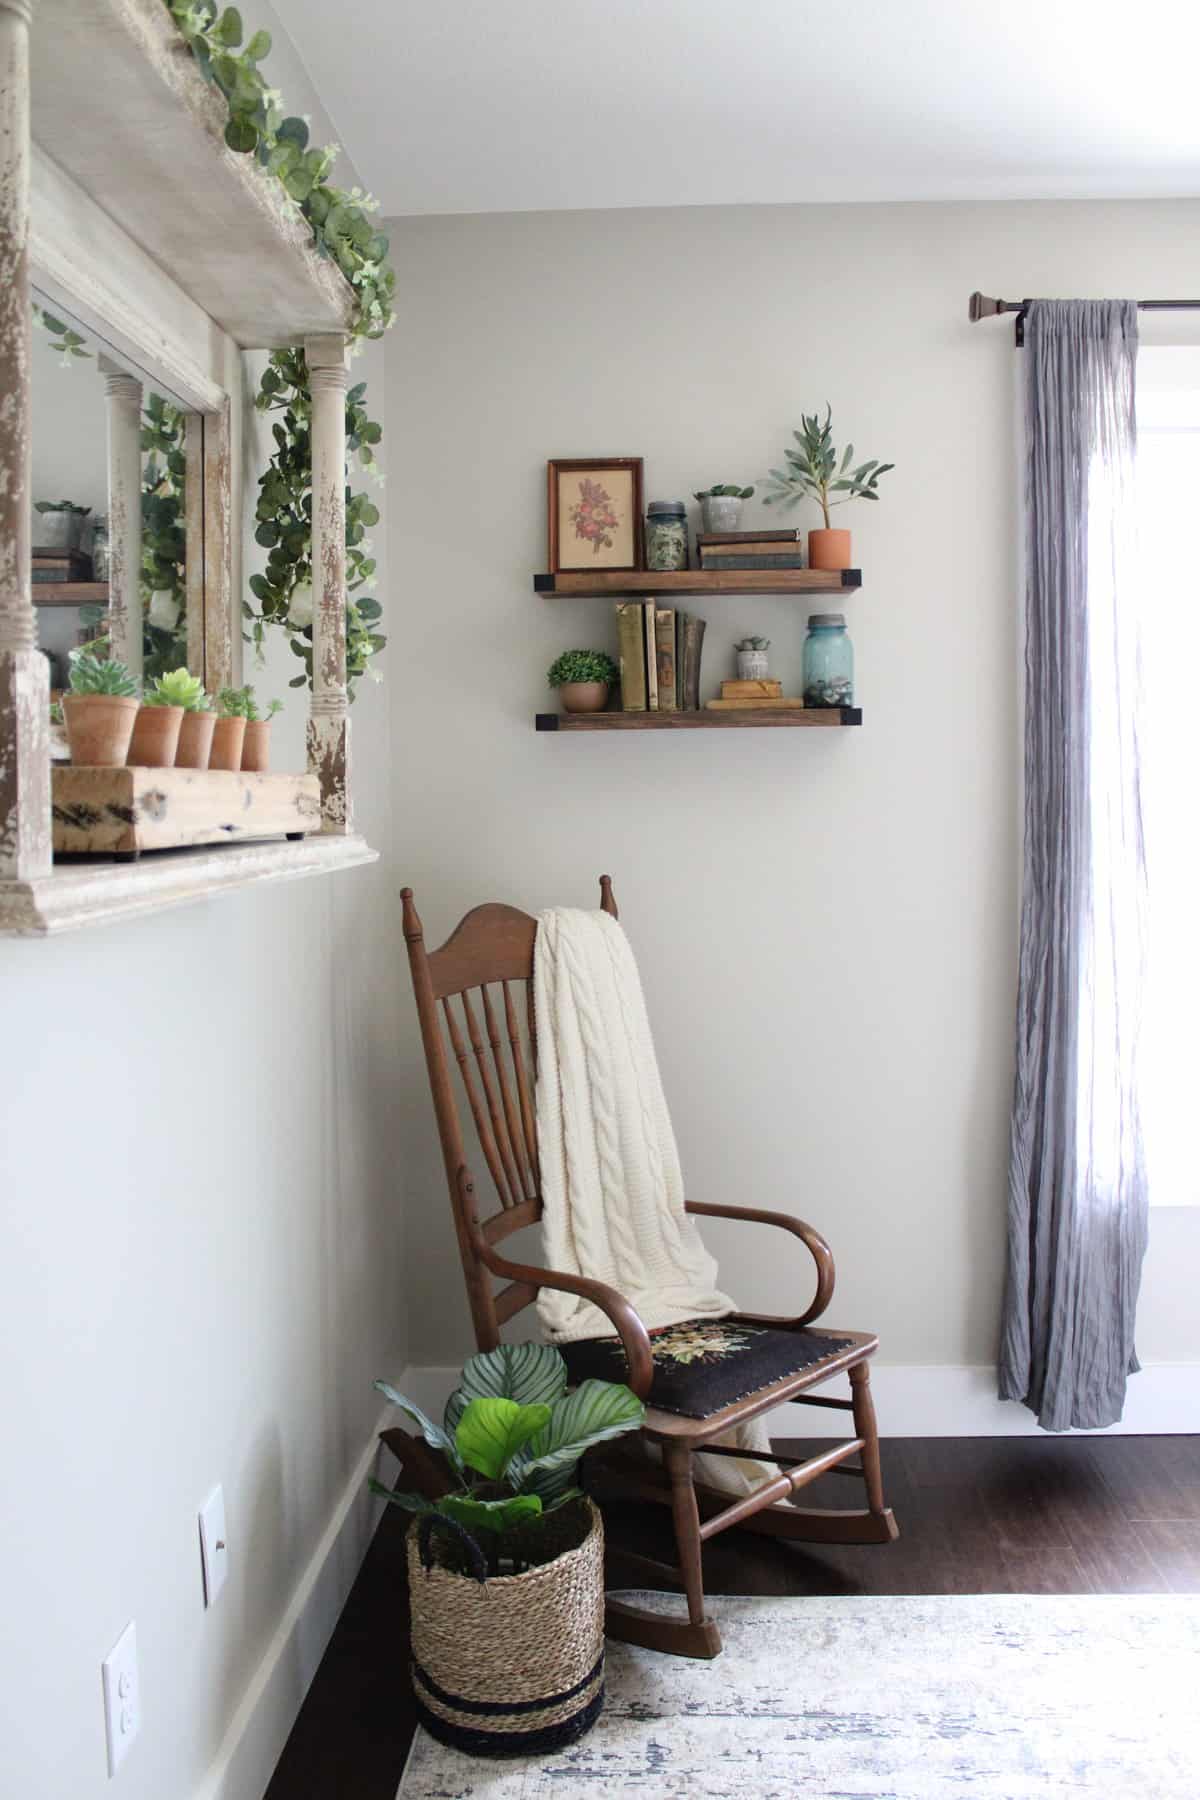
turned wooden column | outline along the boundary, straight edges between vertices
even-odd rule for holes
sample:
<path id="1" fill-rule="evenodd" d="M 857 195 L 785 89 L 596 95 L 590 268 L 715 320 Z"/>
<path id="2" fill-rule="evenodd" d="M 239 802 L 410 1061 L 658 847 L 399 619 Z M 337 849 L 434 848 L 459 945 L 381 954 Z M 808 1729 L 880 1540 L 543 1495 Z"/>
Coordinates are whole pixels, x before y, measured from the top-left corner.
<path id="1" fill-rule="evenodd" d="M 143 393 L 141 382 L 101 356 L 100 367 L 105 377 L 108 421 L 108 510 L 110 558 L 108 631 L 112 658 L 126 664 L 134 678 L 141 679 L 143 664 L 143 625 L 141 591 L 142 531 L 141 496 L 141 420 Z"/>
<path id="2" fill-rule="evenodd" d="M 28 254 L 29 206 L 29 28 L 31 8 L 27 0 L 0 0 L 0 880 L 29 880 L 49 873 L 51 865 L 48 663 L 37 647 L 36 619 L 31 599 L 31 546 L 30 383 L 31 321 Z"/>
<path id="3" fill-rule="evenodd" d="M 353 830 L 349 784 L 350 752 L 346 680 L 345 409 L 347 383 L 345 340 L 339 336 L 316 336 L 304 340 L 311 392 L 313 646 L 313 683 L 307 737 L 309 767 L 320 779 L 323 833 L 346 834 Z"/>

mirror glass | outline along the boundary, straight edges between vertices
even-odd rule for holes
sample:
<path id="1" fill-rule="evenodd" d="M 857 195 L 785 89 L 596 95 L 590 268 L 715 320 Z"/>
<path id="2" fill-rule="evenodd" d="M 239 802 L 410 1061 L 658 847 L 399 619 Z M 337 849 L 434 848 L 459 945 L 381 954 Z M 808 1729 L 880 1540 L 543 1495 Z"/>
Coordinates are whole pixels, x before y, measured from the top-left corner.
<path id="1" fill-rule="evenodd" d="M 68 683 L 70 654 L 86 645 L 108 655 L 108 403 L 104 374 L 121 360 L 87 336 L 83 328 L 52 305 L 35 304 L 32 369 L 32 593 L 37 616 L 39 643 L 50 663 L 52 698 Z M 203 645 L 189 647 L 187 631 L 184 412 L 169 396 L 148 385 L 139 370 L 120 364 L 143 381 L 141 421 L 141 498 L 142 544 L 140 586 L 143 627 L 143 673 L 146 680 L 185 664 L 201 673 Z"/>

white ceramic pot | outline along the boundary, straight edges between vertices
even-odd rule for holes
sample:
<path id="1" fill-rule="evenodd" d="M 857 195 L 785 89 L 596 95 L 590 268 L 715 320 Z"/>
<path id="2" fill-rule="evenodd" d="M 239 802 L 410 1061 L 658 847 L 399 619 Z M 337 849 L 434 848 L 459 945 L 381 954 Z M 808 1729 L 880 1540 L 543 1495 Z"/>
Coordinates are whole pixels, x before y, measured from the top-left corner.
<path id="1" fill-rule="evenodd" d="M 58 512 L 35 512 L 32 527 L 34 547 L 39 550 L 76 551 L 80 546 L 86 516 L 80 513 Z"/>
<path id="2" fill-rule="evenodd" d="M 710 496 L 701 501 L 703 529 L 706 533 L 725 533 L 739 530 L 743 501 L 737 496 Z"/>
<path id="3" fill-rule="evenodd" d="M 760 680 L 768 677 L 768 654 L 761 650 L 738 650 L 737 655 L 738 678 L 745 680 Z"/>

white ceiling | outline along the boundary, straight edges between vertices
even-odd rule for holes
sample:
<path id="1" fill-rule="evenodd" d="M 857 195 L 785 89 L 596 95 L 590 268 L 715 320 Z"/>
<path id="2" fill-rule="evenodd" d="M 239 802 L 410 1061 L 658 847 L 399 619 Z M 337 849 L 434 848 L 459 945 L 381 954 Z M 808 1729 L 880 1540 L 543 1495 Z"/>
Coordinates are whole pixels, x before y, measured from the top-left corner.
<path id="1" fill-rule="evenodd" d="M 1200 5 L 1187 0 L 834 0 L 473 0 L 274 0 L 347 151 L 388 215 L 774 202 L 1200 195 Z"/>

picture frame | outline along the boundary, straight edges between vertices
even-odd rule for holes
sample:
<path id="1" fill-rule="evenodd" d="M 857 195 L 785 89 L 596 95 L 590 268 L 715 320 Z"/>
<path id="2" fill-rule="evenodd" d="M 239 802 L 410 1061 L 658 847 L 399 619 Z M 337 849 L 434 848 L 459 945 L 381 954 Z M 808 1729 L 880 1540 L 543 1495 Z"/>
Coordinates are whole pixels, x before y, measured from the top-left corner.
<path id="1" fill-rule="evenodd" d="M 643 459 L 639 457 L 586 457 L 551 459 L 547 465 L 548 543 L 549 572 L 584 571 L 633 571 L 644 567 Z"/>

